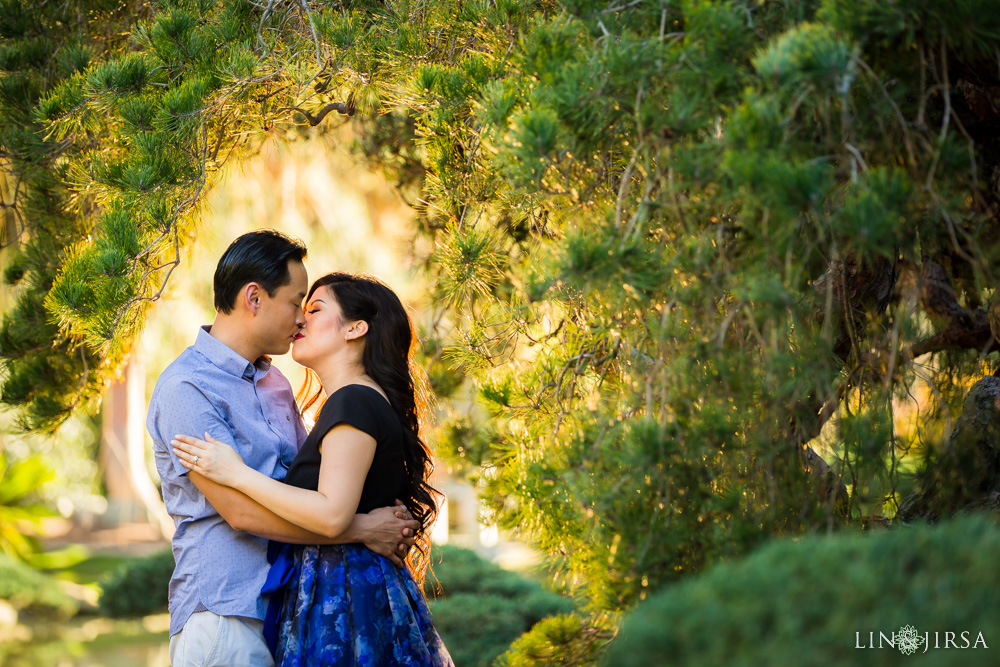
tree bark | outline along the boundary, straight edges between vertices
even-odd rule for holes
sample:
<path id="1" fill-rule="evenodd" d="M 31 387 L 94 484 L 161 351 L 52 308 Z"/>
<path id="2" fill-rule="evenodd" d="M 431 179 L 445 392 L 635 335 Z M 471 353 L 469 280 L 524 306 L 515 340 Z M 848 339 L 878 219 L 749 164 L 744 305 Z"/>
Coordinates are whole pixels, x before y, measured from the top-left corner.
<path id="1" fill-rule="evenodd" d="M 831 310 L 817 314 L 821 321 L 830 318 L 833 334 L 833 351 L 838 358 L 845 362 L 856 352 L 859 358 L 865 352 L 856 348 L 873 316 L 884 312 L 893 295 L 897 276 L 896 262 L 881 258 L 862 263 L 852 257 L 831 261 L 826 272 L 812 284 L 822 298 L 830 296 Z M 807 443 L 819 436 L 823 426 L 836 412 L 846 387 L 840 386 L 836 398 L 826 401 L 812 397 L 803 402 L 793 413 L 785 438 L 798 455 L 800 463 L 814 481 L 823 504 L 834 507 L 839 514 L 847 515 L 849 507 L 849 498 L 846 486 L 840 477 Z"/>
<path id="2" fill-rule="evenodd" d="M 104 399 L 101 461 L 109 504 L 108 520 L 116 524 L 146 521 L 155 528 L 168 542 L 174 533 L 174 525 L 148 472 L 145 461 L 146 450 L 144 421 L 145 413 L 145 380 L 140 359 L 133 354 L 121 379 L 110 387 Z"/>
<path id="3" fill-rule="evenodd" d="M 920 488 L 904 500 L 898 513 L 898 519 L 909 520 L 921 518 L 933 520 L 964 510 L 979 508 L 1000 509 L 1000 377 L 989 375 L 975 383 L 964 400 L 963 411 L 948 441 L 941 452 L 931 458 L 926 469 L 920 474 Z"/>
<path id="4" fill-rule="evenodd" d="M 938 328 L 938 333 L 911 346 L 905 355 L 910 360 L 928 353 L 946 350 L 977 349 L 985 353 L 997 348 L 997 341 L 990 323 L 996 316 L 984 308 L 969 310 L 959 304 L 951 281 L 944 268 L 932 259 L 926 259 L 922 264 L 918 284 L 920 302 L 925 311 Z"/>

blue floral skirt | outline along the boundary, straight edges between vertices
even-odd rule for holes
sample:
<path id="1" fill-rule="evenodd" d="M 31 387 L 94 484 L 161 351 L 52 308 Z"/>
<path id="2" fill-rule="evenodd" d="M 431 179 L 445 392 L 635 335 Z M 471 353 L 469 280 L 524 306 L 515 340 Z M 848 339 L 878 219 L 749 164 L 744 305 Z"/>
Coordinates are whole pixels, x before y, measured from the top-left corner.
<path id="1" fill-rule="evenodd" d="M 285 587 L 277 629 L 276 665 L 283 667 L 343 666 L 384 667 L 408 666 L 433 667 L 455 667 L 432 622 L 425 599 L 411 573 L 361 545 L 349 544 L 321 546 L 286 546 L 291 552 L 292 568 Z"/>

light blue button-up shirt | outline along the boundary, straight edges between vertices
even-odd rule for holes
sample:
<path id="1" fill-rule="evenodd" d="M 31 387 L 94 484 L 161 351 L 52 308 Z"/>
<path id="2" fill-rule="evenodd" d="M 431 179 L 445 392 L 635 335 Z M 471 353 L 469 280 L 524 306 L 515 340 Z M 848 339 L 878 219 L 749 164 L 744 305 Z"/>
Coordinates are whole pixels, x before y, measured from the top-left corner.
<path id="1" fill-rule="evenodd" d="M 193 612 L 206 609 L 220 615 L 263 619 L 267 603 L 258 595 L 267 575 L 266 539 L 233 530 L 188 478 L 188 471 L 173 453 L 170 442 L 178 433 L 202 438 L 205 432 L 235 448 L 249 466 L 276 479 L 282 479 L 306 436 L 288 380 L 264 356 L 253 365 L 211 335 L 207 326 L 198 331 L 196 343 L 184 351 L 158 378 L 149 407 L 146 426 L 153 439 L 156 465 L 161 478 L 163 499 L 176 527 L 172 545 L 176 566 L 169 585 L 170 635 L 178 633 Z"/>

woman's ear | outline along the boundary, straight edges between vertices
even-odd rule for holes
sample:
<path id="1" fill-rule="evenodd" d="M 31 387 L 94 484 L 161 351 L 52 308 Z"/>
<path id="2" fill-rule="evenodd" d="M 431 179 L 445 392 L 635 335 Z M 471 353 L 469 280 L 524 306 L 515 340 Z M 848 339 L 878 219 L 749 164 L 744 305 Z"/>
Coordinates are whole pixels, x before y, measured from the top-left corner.
<path id="1" fill-rule="evenodd" d="M 259 284 L 252 282 L 244 286 L 242 293 L 244 304 L 248 311 L 255 315 L 257 314 L 260 308 L 260 296 L 261 290 Z"/>
<path id="2" fill-rule="evenodd" d="M 359 320 L 352 323 L 345 335 L 345 341 L 355 340 L 364 336 L 368 330 L 368 323 L 362 320 Z"/>

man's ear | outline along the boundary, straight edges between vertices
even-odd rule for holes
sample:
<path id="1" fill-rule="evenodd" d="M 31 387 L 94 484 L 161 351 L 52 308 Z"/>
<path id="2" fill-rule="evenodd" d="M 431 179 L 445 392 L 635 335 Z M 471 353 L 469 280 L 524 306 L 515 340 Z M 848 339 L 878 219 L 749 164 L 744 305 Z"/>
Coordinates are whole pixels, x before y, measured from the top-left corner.
<path id="1" fill-rule="evenodd" d="M 242 298 L 245 306 L 253 315 L 257 315 L 260 309 L 260 299 L 262 291 L 259 285 L 255 282 L 251 282 L 244 286 L 242 293 Z"/>
<path id="2" fill-rule="evenodd" d="M 345 341 L 355 340 L 364 336 L 368 330 L 368 322 L 361 320 L 359 320 L 352 323 L 345 336 Z"/>

